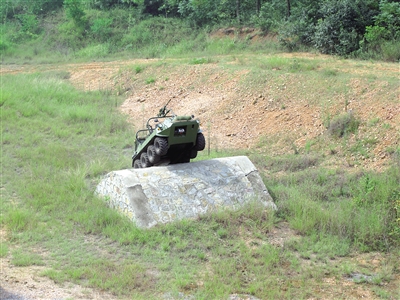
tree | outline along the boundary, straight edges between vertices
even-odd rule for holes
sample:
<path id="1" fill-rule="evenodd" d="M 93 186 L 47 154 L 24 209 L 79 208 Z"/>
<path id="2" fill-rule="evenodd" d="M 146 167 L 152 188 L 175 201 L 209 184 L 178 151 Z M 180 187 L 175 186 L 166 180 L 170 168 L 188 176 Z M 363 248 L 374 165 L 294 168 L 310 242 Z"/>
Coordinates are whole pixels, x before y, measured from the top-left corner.
<path id="1" fill-rule="evenodd" d="M 63 0 L 37 0 L 33 1 L 19 0 L 0 0 L 0 15 L 4 23 L 5 19 L 14 19 L 17 15 L 26 14 L 38 16 L 45 15 L 50 12 L 55 11 L 61 8 L 63 4 Z"/>
<path id="2" fill-rule="evenodd" d="M 64 5 L 67 17 L 72 19 L 75 23 L 75 24 L 80 26 L 84 24 L 84 21 L 85 13 L 83 9 L 82 2 L 81 0 L 64 0 Z"/>
<path id="3" fill-rule="evenodd" d="M 290 0 L 285 1 L 287 2 L 287 17 L 289 18 L 291 14 L 291 5 Z"/>
<path id="4" fill-rule="evenodd" d="M 261 0 L 256 0 L 256 9 L 257 17 L 259 15 L 261 8 Z"/>
<path id="5" fill-rule="evenodd" d="M 237 22 L 239 25 L 240 21 L 240 0 L 236 0 L 236 14 Z"/>
<path id="6" fill-rule="evenodd" d="M 266 31 L 271 30 L 275 30 L 279 27 L 281 23 L 283 23 L 286 18 L 286 2 L 281 0 L 273 0 L 264 2 L 261 6 L 260 12 L 254 17 L 253 16 L 253 21 L 255 25 L 260 27 L 262 30 Z"/>
<path id="7" fill-rule="evenodd" d="M 365 32 L 366 26 L 371 24 L 372 20 L 371 18 L 365 18 L 365 15 L 369 9 L 367 1 L 357 0 L 332 0 L 326 1 L 321 5 L 319 12 L 322 16 L 319 20 L 315 28 L 315 32 L 313 40 L 314 46 L 323 53 L 332 54 L 346 55 L 359 49 L 359 43 L 362 39 Z"/>
<path id="8" fill-rule="evenodd" d="M 387 39 L 396 39 L 400 38 L 400 2 L 389 2 L 386 0 L 382 0 L 379 5 L 380 13 L 374 17 L 375 23 L 374 25 L 381 27 L 386 29 L 387 33 Z"/>
<path id="9" fill-rule="evenodd" d="M 399 61 L 400 57 L 400 2 L 390 2 L 383 0 L 379 4 L 379 13 L 374 18 L 374 24 L 366 27 L 364 38 L 360 43 L 363 51 L 373 56 L 378 55 L 378 57 L 382 57 L 386 60 L 391 61 Z"/>

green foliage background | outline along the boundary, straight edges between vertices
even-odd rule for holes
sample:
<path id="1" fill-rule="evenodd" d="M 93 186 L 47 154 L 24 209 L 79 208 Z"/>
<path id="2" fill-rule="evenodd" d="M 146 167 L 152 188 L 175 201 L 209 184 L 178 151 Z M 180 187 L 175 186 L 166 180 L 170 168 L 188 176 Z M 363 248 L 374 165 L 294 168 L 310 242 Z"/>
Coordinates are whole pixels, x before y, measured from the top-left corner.
<path id="1" fill-rule="evenodd" d="M 24 0 L 2 0 L 0 4 L 1 32 L 0 47 L 3 57 L 25 58 L 35 56 L 42 53 L 58 55 L 58 60 L 66 55 L 70 57 L 85 48 L 101 47 L 102 51 L 92 51 L 94 56 L 102 57 L 112 54 L 133 54 L 139 56 L 162 56 L 164 50 L 219 28 L 233 27 L 237 29 L 250 27 L 258 29 L 260 35 L 271 34 L 277 36 L 282 48 L 292 50 L 316 50 L 322 53 L 390 61 L 398 61 L 400 57 L 400 5 L 399 1 L 381 0 L 326 0 L 322 1 L 310 0 L 289 1 L 271 0 L 164 0 L 57 0 L 53 1 L 47 0 L 28 1 Z M 34 53 L 26 53 L 27 45 Z"/>

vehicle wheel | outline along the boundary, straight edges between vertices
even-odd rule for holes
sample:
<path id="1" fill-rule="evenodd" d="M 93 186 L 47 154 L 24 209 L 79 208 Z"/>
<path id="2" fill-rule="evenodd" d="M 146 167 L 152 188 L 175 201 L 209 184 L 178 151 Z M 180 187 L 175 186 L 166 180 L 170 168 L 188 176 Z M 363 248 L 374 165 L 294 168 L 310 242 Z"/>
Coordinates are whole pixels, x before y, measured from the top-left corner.
<path id="1" fill-rule="evenodd" d="M 168 150 L 168 143 L 167 139 L 163 138 L 157 137 L 154 142 L 155 151 L 157 155 L 162 156 L 167 154 Z"/>
<path id="2" fill-rule="evenodd" d="M 151 166 L 151 164 L 149 160 L 149 158 L 147 154 L 148 153 L 142 153 L 140 157 L 140 163 L 142 168 L 146 168 Z"/>
<path id="3" fill-rule="evenodd" d="M 135 169 L 141 168 L 141 164 L 139 159 L 136 159 L 135 161 L 134 159 L 133 166 Z"/>
<path id="4" fill-rule="evenodd" d="M 159 162 L 160 160 L 160 154 L 159 156 L 156 152 L 155 146 L 154 145 L 150 145 L 147 150 L 147 153 L 149 161 L 151 164 L 155 164 Z"/>
<path id="5" fill-rule="evenodd" d="M 190 159 L 193 159 L 197 157 L 198 151 L 196 149 L 192 149 L 190 152 Z"/>
<path id="6" fill-rule="evenodd" d="M 196 146 L 194 147 L 197 151 L 201 151 L 205 149 L 206 142 L 203 133 L 198 133 L 197 135 L 196 142 Z"/>

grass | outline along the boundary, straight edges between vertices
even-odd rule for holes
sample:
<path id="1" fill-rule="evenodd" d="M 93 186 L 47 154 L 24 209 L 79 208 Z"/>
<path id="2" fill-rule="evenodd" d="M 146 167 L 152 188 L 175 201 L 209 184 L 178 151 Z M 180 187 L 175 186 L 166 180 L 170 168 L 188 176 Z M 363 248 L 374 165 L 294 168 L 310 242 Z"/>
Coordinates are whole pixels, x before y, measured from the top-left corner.
<path id="1" fill-rule="evenodd" d="M 254 204 L 237 211 L 223 211 L 146 230 L 137 228 L 94 196 L 93 191 L 100 178 L 109 171 L 129 167 L 133 141 L 133 130 L 116 109 L 123 99 L 112 97 L 110 93 L 78 91 L 67 82 L 68 74 L 64 72 L 2 75 L 1 120 L 1 146 L 2 189 L 0 222 L 7 231 L 8 242 L 1 244 L 0 257 L 10 256 L 15 266 L 42 265 L 45 269 L 42 274 L 59 283 L 71 282 L 109 292 L 124 299 L 133 295 L 137 299 L 156 299 L 166 295 L 177 297 L 184 295 L 198 299 L 226 299 L 231 294 L 252 295 L 261 299 L 282 299 L 324 297 L 323 289 L 330 289 L 335 299 L 343 296 L 342 286 L 332 287 L 323 278 L 337 278 L 338 282 L 350 273 L 360 272 L 360 265 L 350 265 L 355 252 L 383 251 L 389 254 L 376 283 L 362 282 L 367 287 L 372 284 L 376 295 L 396 298 L 396 291 L 383 289 L 379 282 L 390 283 L 399 271 L 398 261 L 390 257 L 398 255 L 399 240 L 398 221 L 400 170 L 394 166 L 383 173 L 362 171 L 354 173 L 322 167 L 324 155 L 314 150 L 315 145 L 310 141 L 304 154 L 298 150 L 296 154 L 271 157 L 262 154 L 263 144 L 249 153 L 238 151 L 212 151 L 209 156 L 201 153 L 199 160 L 239 154 L 249 155 L 260 171 L 279 209 L 277 213 L 266 211 Z M 279 85 L 283 76 L 317 72 L 314 63 L 307 67 L 306 62 L 289 60 L 282 63 L 287 73 L 274 76 L 273 61 L 266 61 L 264 68 L 254 67 L 251 74 L 260 80 L 265 73 Z M 149 79 L 154 70 L 149 67 L 133 65 L 131 72 Z M 274 244 L 275 230 L 290 231 L 293 237 Z M 375 140 L 360 140 L 363 147 L 373 144 Z M 209 63 L 202 59 L 199 63 Z"/>

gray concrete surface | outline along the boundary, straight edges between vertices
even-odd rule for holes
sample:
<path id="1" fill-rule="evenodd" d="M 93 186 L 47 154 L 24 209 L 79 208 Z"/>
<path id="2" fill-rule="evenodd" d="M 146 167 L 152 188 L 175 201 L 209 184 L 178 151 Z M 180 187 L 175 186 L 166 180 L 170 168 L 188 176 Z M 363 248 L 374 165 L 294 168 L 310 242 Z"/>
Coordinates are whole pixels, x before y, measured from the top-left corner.
<path id="1" fill-rule="evenodd" d="M 194 218 L 198 215 L 222 209 L 236 209 L 251 201 L 257 201 L 270 208 L 277 209 L 257 170 L 251 161 L 246 156 L 237 156 L 159 167 L 154 167 L 142 169 L 129 169 L 110 172 L 103 179 L 96 188 L 96 193 L 107 201 L 110 207 L 114 208 L 137 224 L 140 228 L 148 228 L 158 224 L 162 224 L 186 218 Z"/>

